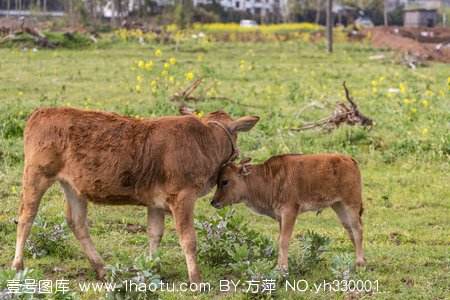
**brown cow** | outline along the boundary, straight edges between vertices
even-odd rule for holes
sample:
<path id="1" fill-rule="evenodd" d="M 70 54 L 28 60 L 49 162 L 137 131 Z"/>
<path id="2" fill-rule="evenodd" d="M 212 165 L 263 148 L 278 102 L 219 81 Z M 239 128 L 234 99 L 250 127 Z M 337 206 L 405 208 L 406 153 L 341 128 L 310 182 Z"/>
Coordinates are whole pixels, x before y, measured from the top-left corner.
<path id="1" fill-rule="evenodd" d="M 247 161 L 240 164 L 228 164 L 220 172 L 217 190 L 211 203 L 214 207 L 219 208 L 236 203 L 243 202 L 250 208 L 258 213 L 269 216 L 277 220 L 280 225 L 278 268 L 287 272 L 288 264 L 288 246 L 298 214 L 307 211 L 318 211 L 331 206 L 347 231 L 356 249 L 356 265 L 364 265 L 362 227 L 361 216 L 363 211 L 361 189 L 361 176 L 357 164 L 351 157 L 335 154 L 301 155 L 288 154 L 273 157 L 262 164 L 256 165 L 250 165 Z"/>
<path id="2" fill-rule="evenodd" d="M 102 204 L 129 204 L 146 206 L 148 210 L 148 229 L 150 254 L 154 254 L 163 235 L 165 211 L 174 215 L 175 225 L 186 260 L 190 282 L 200 282 L 200 274 L 196 261 L 196 239 L 193 223 L 194 202 L 199 197 L 206 194 L 216 183 L 220 167 L 235 157 L 237 153 L 236 142 L 238 131 L 249 131 L 258 121 L 258 117 L 247 116 L 234 120 L 224 112 L 214 112 L 200 118 L 190 115 L 139 120 L 110 113 L 87 111 L 69 108 L 47 108 L 34 111 L 26 124 L 24 136 L 24 147 L 25 159 L 22 196 L 20 205 L 15 257 L 12 266 L 17 269 L 23 269 L 23 249 L 43 194 L 56 180 L 61 184 L 66 198 L 66 220 L 100 279 L 105 275 L 104 264 L 89 236 L 87 222 L 87 201 Z"/>

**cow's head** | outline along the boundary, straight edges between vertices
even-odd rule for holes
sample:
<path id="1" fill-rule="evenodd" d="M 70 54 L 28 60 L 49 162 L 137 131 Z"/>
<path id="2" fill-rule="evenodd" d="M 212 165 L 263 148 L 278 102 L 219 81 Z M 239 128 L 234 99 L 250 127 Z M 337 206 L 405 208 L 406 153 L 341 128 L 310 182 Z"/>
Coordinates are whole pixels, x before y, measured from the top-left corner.
<path id="1" fill-rule="evenodd" d="M 253 128 L 260 118 L 257 116 L 247 116 L 241 117 L 237 119 L 233 119 L 230 115 L 223 111 L 218 111 L 212 112 L 200 117 L 200 116 L 196 115 L 194 111 L 186 107 L 181 107 L 179 112 L 183 115 L 191 115 L 199 117 L 202 121 L 206 122 L 214 121 L 219 122 L 226 126 L 231 134 L 235 135 L 239 132 L 243 132 L 248 131 Z"/>
<path id="2" fill-rule="evenodd" d="M 222 208 L 229 205 L 241 202 L 247 198 L 248 193 L 248 189 L 247 182 L 244 177 L 250 174 L 251 170 L 250 159 L 247 159 L 242 161 L 238 164 L 231 163 L 222 168 L 221 172 L 220 172 L 217 184 L 217 188 L 212 201 L 211 200 L 211 205 L 216 208 Z"/>

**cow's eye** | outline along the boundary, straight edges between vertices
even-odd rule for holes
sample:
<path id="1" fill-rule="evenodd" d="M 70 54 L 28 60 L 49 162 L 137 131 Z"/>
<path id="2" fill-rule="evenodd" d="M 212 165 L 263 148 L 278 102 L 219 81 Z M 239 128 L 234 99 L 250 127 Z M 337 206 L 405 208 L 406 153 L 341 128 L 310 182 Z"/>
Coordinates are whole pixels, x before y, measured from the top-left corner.
<path id="1" fill-rule="evenodd" d="M 228 180 L 222 180 L 221 182 L 221 186 L 224 187 L 228 185 Z"/>

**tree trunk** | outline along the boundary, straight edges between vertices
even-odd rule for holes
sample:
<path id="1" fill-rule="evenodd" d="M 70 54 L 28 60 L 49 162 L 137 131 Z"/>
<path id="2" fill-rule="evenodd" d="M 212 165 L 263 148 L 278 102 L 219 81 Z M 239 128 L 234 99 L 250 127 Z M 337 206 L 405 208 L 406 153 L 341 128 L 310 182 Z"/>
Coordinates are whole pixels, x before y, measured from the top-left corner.
<path id="1" fill-rule="evenodd" d="M 327 49 L 329 53 L 333 52 L 333 24 L 332 20 L 333 18 L 332 14 L 333 0 L 327 0 L 327 13 L 326 17 L 327 33 Z"/>
<path id="2" fill-rule="evenodd" d="M 112 13 L 111 18 L 111 26 L 114 27 L 116 26 L 116 0 L 111 0 L 111 9 Z"/>
<path id="3" fill-rule="evenodd" d="M 321 5 L 322 0 L 317 0 L 316 12 L 315 23 L 318 24 L 320 23 L 321 11 L 322 5 Z"/>
<path id="4" fill-rule="evenodd" d="M 97 9 L 96 0 L 91 0 L 90 3 L 89 8 L 91 17 L 94 24 L 97 24 Z"/>
<path id="5" fill-rule="evenodd" d="M 11 1 L 10 3 L 11 0 L 7 0 L 7 12 L 6 17 L 9 18 L 11 5 Z"/>
<path id="6" fill-rule="evenodd" d="M 388 0 L 384 0 L 383 7 L 384 5 L 384 26 L 388 26 L 388 15 L 387 8 L 388 10 L 387 4 L 388 6 L 387 1 Z"/>
<path id="7" fill-rule="evenodd" d="M 43 11 L 46 12 L 47 10 L 47 0 L 43 0 Z"/>

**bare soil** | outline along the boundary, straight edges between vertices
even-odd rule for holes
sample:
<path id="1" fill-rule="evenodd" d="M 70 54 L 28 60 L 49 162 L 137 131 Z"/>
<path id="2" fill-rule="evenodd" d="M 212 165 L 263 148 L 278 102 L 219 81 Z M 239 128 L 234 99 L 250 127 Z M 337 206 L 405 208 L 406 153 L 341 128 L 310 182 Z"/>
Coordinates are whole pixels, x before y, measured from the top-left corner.
<path id="1" fill-rule="evenodd" d="M 450 28 L 416 28 L 394 27 L 375 27 L 377 28 L 366 29 L 364 33 L 371 41 L 374 47 L 381 48 L 388 48 L 413 55 L 425 60 L 431 60 L 450 63 Z"/>

